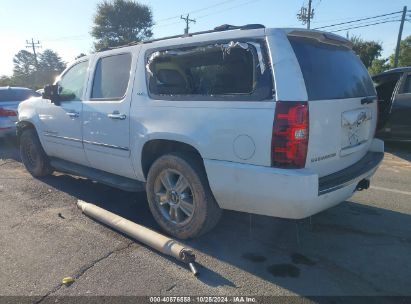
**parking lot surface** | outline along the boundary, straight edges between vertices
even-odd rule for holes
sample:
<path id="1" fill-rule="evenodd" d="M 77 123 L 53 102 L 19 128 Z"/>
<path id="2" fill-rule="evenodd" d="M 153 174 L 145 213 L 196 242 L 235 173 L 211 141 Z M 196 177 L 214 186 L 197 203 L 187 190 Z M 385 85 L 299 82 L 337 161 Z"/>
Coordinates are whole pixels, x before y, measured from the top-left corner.
<path id="1" fill-rule="evenodd" d="M 156 295 L 298 295 L 303 297 L 350 295 L 411 295 L 411 147 L 406 145 L 389 145 L 383 164 L 372 181 L 370 190 L 357 193 L 348 201 L 308 219 L 293 221 L 226 211 L 216 229 L 201 238 L 183 242 L 195 249 L 201 275 L 197 279 L 181 264 L 148 248 L 85 216 L 75 207 L 78 199 L 98 205 L 124 217 L 159 231 L 148 209 L 145 193 L 128 193 L 78 177 L 57 173 L 45 179 L 34 179 L 28 174 L 19 160 L 17 149 L 8 141 L 0 141 L 0 296 L 38 296 L 42 300 L 58 295 Z M 76 282 L 69 286 L 61 285 L 62 277 L 73 276 Z"/>

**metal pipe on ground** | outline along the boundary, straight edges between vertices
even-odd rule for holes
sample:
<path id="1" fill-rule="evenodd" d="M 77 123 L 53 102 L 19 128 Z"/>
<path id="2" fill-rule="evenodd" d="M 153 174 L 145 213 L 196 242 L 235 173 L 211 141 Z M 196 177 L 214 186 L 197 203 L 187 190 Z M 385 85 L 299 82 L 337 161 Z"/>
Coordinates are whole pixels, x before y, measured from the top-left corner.
<path id="1" fill-rule="evenodd" d="M 195 264 L 195 256 L 192 250 L 185 247 L 177 241 L 156 232 L 141 225 L 137 224 L 117 215 L 95 205 L 79 200 L 78 200 L 77 205 L 82 211 L 85 214 L 95 219 L 100 222 L 105 224 L 152 248 L 153 248 L 162 253 L 173 257 L 189 265 L 190 269 L 196 277 L 198 273 Z"/>

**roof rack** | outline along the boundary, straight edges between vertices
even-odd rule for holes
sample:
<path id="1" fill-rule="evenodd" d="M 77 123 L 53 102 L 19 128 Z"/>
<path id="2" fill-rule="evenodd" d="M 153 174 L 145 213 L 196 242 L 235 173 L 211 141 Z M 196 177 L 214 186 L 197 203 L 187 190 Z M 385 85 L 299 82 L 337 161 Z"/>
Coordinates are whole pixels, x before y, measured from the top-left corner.
<path id="1" fill-rule="evenodd" d="M 114 47 L 105 48 L 98 51 L 99 52 L 127 47 L 142 44 L 146 44 L 170 39 L 179 38 L 183 38 L 190 37 L 198 35 L 212 33 L 216 32 L 220 32 L 232 30 L 245 30 L 260 29 L 265 28 L 265 26 L 261 24 L 249 24 L 241 26 L 236 26 L 227 24 L 223 24 L 223 25 L 218 26 L 211 30 L 196 32 L 187 34 L 170 36 L 154 39 L 142 41 L 139 41 L 131 42 L 125 45 Z"/>

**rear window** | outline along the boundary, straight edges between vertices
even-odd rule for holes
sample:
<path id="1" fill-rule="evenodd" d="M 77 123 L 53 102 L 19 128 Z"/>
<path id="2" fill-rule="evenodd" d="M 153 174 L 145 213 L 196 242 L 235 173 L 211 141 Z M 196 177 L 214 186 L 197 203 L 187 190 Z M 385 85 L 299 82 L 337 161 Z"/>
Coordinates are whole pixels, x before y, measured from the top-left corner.
<path id="1" fill-rule="evenodd" d="M 37 97 L 42 96 L 36 92 L 32 90 L 12 89 L 6 89 L 4 90 L 0 90 L 0 102 L 21 101 L 28 99 L 31 97 Z"/>
<path id="2" fill-rule="evenodd" d="M 339 99 L 372 96 L 376 95 L 373 83 L 366 69 L 359 58 L 353 51 L 345 47 L 321 43 L 314 39 L 299 37 L 288 37 L 300 65 L 305 82 L 309 100 Z"/>

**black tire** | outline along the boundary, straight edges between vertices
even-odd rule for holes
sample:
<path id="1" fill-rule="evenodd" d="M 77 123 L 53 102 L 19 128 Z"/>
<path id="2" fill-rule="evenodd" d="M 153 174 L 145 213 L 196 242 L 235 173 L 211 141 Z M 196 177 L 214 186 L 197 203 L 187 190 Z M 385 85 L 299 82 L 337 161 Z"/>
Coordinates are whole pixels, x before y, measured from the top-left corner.
<path id="1" fill-rule="evenodd" d="M 23 164 L 33 177 L 43 177 L 51 174 L 54 171 L 50 165 L 49 160 L 42 147 L 37 134 L 34 129 L 27 129 L 22 132 L 20 139 L 20 154 Z"/>
<path id="2" fill-rule="evenodd" d="M 211 230 L 218 222 L 221 216 L 222 212 L 214 198 L 208 183 L 207 177 L 201 159 L 191 154 L 170 153 L 160 157 L 153 164 L 150 168 L 148 175 L 146 189 L 150 209 L 155 219 L 162 229 L 174 237 L 181 239 L 185 239 L 197 237 Z M 181 175 L 185 178 L 188 185 L 185 191 L 180 194 L 177 193 L 176 203 L 173 202 L 173 190 L 167 191 L 162 179 L 167 180 L 173 185 L 172 174 L 177 175 L 174 185 L 174 190 L 185 188 L 177 185 Z M 155 195 L 160 191 L 165 191 L 166 196 L 160 195 Z M 187 208 L 189 200 L 192 204 L 192 209 Z M 160 197 L 168 203 L 160 204 Z M 182 215 L 187 217 L 181 221 Z M 187 210 L 192 212 L 190 217 Z M 172 212 L 171 209 L 178 209 Z"/>

